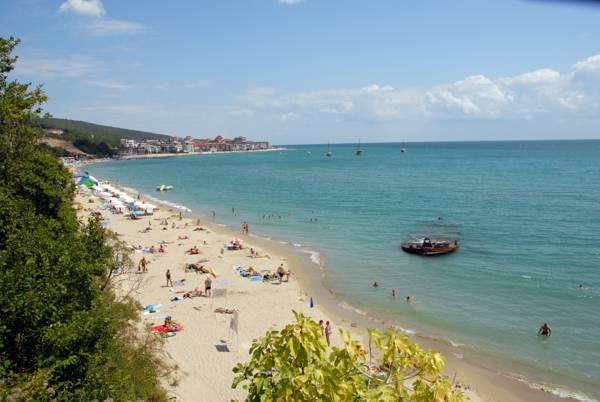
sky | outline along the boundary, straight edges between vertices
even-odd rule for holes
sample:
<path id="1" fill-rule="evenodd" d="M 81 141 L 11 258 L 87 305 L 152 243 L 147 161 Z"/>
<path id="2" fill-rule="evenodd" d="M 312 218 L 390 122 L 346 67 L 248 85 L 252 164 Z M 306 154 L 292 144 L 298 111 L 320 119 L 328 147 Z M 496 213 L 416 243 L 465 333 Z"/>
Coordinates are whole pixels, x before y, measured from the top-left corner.
<path id="1" fill-rule="evenodd" d="M 357 142 L 487 140 L 600 138 L 600 6 L 569 2 L 511 0 L 493 1 L 469 0 L 437 1 L 361 0 L 0 0 L 0 36 L 17 36 L 22 41 L 16 52 L 19 58 L 11 78 L 43 85 L 50 99 L 45 110 L 58 117 L 194 138 L 245 136 L 280 144 Z"/>

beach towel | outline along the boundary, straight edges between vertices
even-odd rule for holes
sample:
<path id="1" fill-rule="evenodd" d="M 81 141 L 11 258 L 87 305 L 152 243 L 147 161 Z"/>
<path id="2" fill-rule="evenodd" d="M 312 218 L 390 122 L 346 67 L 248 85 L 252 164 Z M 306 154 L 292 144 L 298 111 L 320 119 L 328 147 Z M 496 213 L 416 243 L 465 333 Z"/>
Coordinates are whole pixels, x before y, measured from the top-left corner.
<path id="1" fill-rule="evenodd" d="M 262 276 L 260 275 L 252 275 L 254 276 L 250 276 L 249 279 L 254 282 L 262 281 Z"/>
<path id="2" fill-rule="evenodd" d="M 151 304 L 143 307 L 144 311 L 153 312 L 155 312 L 159 310 L 162 306 L 162 304 Z"/>
<path id="3" fill-rule="evenodd" d="M 169 330 L 166 326 L 162 325 L 157 325 L 153 327 L 152 328 L 153 331 L 161 333 L 172 332 L 177 332 L 183 330 L 183 328 L 181 325 L 177 324 L 176 323 L 174 330 Z"/>
<path id="4" fill-rule="evenodd" d="M 178 280 L 174 282 L 173 281 L 173 286 L 184 286 L 185 284 L 185 279 L 181 279 L 183 280 Z"/>

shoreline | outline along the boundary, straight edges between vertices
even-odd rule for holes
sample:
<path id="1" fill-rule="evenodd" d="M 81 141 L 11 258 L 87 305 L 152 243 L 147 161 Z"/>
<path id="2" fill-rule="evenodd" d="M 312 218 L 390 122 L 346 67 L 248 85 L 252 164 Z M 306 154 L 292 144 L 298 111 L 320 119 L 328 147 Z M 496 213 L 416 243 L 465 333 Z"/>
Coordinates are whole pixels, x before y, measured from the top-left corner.
<path id="1" fill-rule="evenodd" d="M 112 160 L 126 160 L 147 159 L 162 158 L 181 157 L 197 155 L 218 155 L 229 154 L 252 153 L 261 153 L 268 152 L 287 151 L 289 148 L 282 147 L 280 148 L 261 149 L 255 150 L 225 151 L 205 152 L 169 153 L 144 154 L 140 155 L 126 155 L 119 158 L 111 159 Z"/>
<path id="2" fill-rule="evenodd" d="M 555 390 L 520 379 L 500 370 L 494 370 L 495 365 L 480 364 L 485 351 L 469 350 L 465 348 L 458 348 L 446 340 L 428 336 L 426 331 L 413 334 L 404 330 L 411 340 L 427 348 L 440 351 L 446 356 L 448 363 L 446 371 L 450 378 L 455 377 L 462 383 L 466 383 L 484 400 L 522 401 L 531 400 L 554 401 L 577 400 L 567 394 L 579 396 L 576 391 L 561 388 Z M 301 281 L 303 290 L 308 294 L 314 295 L 318 304 L 330 316 L 336 316 L 335 322 L 342 323 L 347 327 L 356 322 L 364 340 L 364 328 L 373 327 L 384 328 L 392 326 L 402 330 L 397 324 L 402 322 L 402 317 L 392 319 L 379 316 L 370 312 L 360 313 L 357 308 L 327 287 L 325 283 L 327 274 L 323 263 L 316 264 L 305 247 L 299 247 L 291 242 L 252 234 L 250 239 L 265 249 L 276 250 L 276 254 L 287 254 L 289 261 L 293 260 L 295 264 L 290 264 L 298 275 L 294 275 Z M 233 228 L 224 224 L 213 222 L 205 216 L 201 216 L 202 221 L 216 231 L 225 231 L 232 235 L 240 233 Z M 151 202 L 165 205 L 164 201 L 151 197 Z M 166 208 L 178 208 L 173 204 L 166 204 Z M 563 392 L 562 397 L 551 392 Z M 353 328 L 352 332 L 356 335 L 357 329 Z M 321 254 L 321 261 L 326 257 Z"/>

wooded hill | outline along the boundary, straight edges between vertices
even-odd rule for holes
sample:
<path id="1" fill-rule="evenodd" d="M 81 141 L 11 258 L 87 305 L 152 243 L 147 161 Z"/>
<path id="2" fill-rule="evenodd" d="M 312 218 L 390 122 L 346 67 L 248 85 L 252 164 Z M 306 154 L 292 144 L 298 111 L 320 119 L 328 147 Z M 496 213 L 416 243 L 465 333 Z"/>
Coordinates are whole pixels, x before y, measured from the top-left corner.
<path id="1" fill-rule="evenodd" d="M 56 118 L 40 118 L 34 122 L 34 126 L 39 129 L 61 129 L 65 132 L 60 135 L 54 135 L 46 133 L 41 134 L 45 136 L 72 142 L 76 147 L 89 154 L 100 156 L 111 156 L 119 146 L 121 138 L 133 139 L 136 140 L 169 138 L 170 136 L 162 134 L 120 128 L 102 125 L 81 121 Z"/>

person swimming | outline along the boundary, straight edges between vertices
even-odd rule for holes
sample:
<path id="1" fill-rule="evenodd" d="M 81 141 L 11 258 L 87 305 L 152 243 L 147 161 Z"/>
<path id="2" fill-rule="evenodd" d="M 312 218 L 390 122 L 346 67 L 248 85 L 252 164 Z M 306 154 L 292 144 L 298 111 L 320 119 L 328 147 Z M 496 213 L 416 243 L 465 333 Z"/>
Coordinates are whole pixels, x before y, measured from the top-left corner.
<path id="1" fill-rule="evenodd" d="M 374 288 L 378 288 L 379 286 L 378 282 L 375 281 L 372 286 Z"/>
<path id="2" fill-rule="evenodd" d="M 552 330 L 548 323 L 544 323 L 540 328 L 538 331 L 537 335 L 540 336 L 550 336 L 552 332 Z"/>

